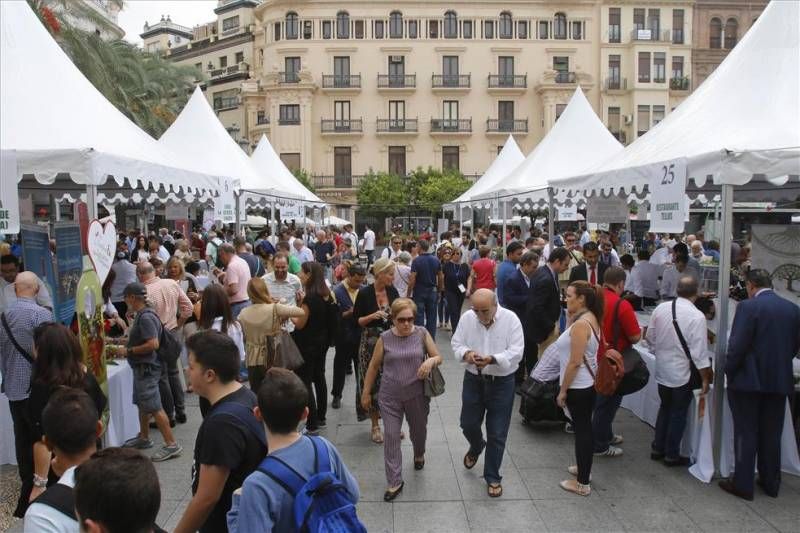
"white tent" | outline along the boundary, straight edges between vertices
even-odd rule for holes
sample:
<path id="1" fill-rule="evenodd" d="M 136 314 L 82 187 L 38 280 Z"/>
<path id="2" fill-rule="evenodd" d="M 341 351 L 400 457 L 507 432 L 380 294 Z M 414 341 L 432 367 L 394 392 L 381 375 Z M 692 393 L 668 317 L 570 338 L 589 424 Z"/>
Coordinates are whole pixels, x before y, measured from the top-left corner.
<path id="1" fill-rule="evenodd" d="M 479 195 L 492 191 L 494 186 L 516 168 L 526 158 L 515 141 L 512 135 L 509 136 L 500 152 L 482 176 L 465 192 L 449 204 L 460 207 L 463 204 L 469 204 L 472 199 Z"/>
<path id="2" fill-rule="evenodd" d="M 527 157 L 515 169 L 492 185 L 489 193 L 474 195 L 472 201 L 500 199 L 506 201 L 515 201 L 525 207 L 546 202 L 548 198 L 548 180 L 570 176 L 593 167 L 622 151 L 623 147 L 613 136 L 597 116 L 580 88 L 576 88 L 568 105 L 554 126 Z"/>
<path id="3" fill-rule="evenodd" d="M 196 162 L 211 175 L 229 179 L 235 188 L 264 191 L 268 191 L 283 197 L 296 198 L 264 173 L 257 170 L 248 156 L 231 137 L 217 117 L 198 85 L 184 108 L 173 123 L 158 141 L 159 144 Z"/>
<path id="4" fill-rule="evenodd" d="M 73 196 L 89 191 L 90 214 L 94 214 L 97 190 L 113 193 L 145 193 L 149 187 L 161 195 L 176 194 L 180 196 L 216 193 L 219 185 L 200 165 L 160 145 L 115 108 L 81 73 L 42 25 L 25 1 L 0 3 L 0 58 L 0 147 L 6 156 L 16 160 L 18 182 L 28 175 L 20 188 L 36 188 L 36 181 L 62 193 L 72 191 Z"/>
<path id="5" fill-rule="evenodd" d="M 552 181 L 551 186 L 572 190 L 595 191 L 642 191 L 650 179 L 652 165 L 686 158 L 687 176 L 700 188 L 709 180 L 715 185 L 729 184 L 743 186 L 751 182 L 769 180 L 776 184 L 786 183 L 787 178 L 797 182 L 800 172 L 800 3 L 793 1 L 770 3 L 754 25 L 709 78 L 660 123 L 621 152 L 589 171 Z M 785 189 L 792 200 L 798 195 L 797 188 Z"/>
<path id="6" fill-rule="evenodd" d="M 269 176 L 271 182 L 279 184 L 282 189 L 313 207 L 325 205 L 323 201 L 317 196 L 301 184 L 298 180 L 286 166 L 280 158 L 265 135 L 263 134 L 251 156 L 251 160 L 255 168 L 262 174 Z M 244 194 L 248 205 L 265 205 L 267 199 L 262 195 Z"/>

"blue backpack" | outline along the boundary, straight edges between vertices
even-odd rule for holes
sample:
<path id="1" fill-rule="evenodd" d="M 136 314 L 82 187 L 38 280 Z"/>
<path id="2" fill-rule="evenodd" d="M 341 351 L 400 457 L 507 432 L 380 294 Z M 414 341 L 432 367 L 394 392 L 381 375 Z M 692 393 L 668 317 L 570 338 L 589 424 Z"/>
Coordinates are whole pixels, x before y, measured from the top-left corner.
<path id="1" fill-rule="evenodd" d="M 316 473 L 307 480 L 289 465 L 279 458 L 270 455 L 265 458 L 258 469 L 284 488 L 294 499 L 294 520 L 297 531 L 313 533 L 367 533 L 366 528 L 357 517 L 356 508 L 345 487 L 332 470 L 328 448 L 324 441 L 315 437 L 308 437 L 312 442 L 315 455 Z"/>

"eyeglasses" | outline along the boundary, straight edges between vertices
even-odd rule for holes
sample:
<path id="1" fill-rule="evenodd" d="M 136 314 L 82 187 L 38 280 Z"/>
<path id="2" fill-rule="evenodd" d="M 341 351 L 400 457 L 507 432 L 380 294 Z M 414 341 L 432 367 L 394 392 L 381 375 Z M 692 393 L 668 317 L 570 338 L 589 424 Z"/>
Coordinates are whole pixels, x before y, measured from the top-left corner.
<path id="1" fill-rule="evenodd" d="M 477 309 L 473 307 L 472 306 L 472 310 L 476 313 L 483 314 L 489 313 L 493 310 L 491 307 L 486 309 Z"/>
<path id="2" fill-rule="evenodd" d="M 415 319 L 414 317 L 398 317 L 394 319 L 397 323 L 404 324 L 402 323 L 408 324 L 413 323 Z"/>

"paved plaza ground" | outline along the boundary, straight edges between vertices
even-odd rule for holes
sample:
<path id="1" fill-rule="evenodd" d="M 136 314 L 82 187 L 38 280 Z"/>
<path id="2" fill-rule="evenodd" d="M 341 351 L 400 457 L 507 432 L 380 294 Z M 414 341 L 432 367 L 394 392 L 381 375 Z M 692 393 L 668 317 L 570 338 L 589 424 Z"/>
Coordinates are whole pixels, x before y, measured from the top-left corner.
<path id="1" fill-rule="evenodd" d="M 653 429 L 622 408 L 619 412 L 614 431 L 625 435 L 624 456 L 617 458 L 594 458 L 592 493 L 587 499 L 562 491 L 557 482 L 568 477 L 566 467 L 574 462 L 573 437 L 564 433 L 561 426 L 531 427 L 523 425 L 515 407 L 502 469 L 504 497 L 490 500 L 482 477 L 483 458 L 472 471 L 465 470 L 461 462 L 467 447 L 459 427 L 462 367 L 452 359 L 448 332 L 440 330 L 436 341 L 446 360 L 442 368 L 448 386 L 445 394 L 432 402 L 428 428 L 428 441 L 425 470 L 413 471 L 411 443 L 403 441 L 405 490 L 392 504 L 381 501 L 386 486 L 382 447 L 369 442 L 369 422 L 357 423 L 354 407 L 354 376 L 348 376 L 342 410 L 328 409 L 328 428 L 321 434 L 333 442 L 359 482 L 361 491 L 358 512 L 370 532 L 474 532 L 595 531 L 787 531 L 800 532 L 800 478 L 785 475 L 779 499 L 772 499 L 757 490 L 755 501 L 746 503 L 723 492 L 713 483 L 708 485 L 695 480 L 685 468 L 670 469 L 648 459 Z M 177 427 L 176 434 L 186 450 L 182 457 L 156 465 L 162 488 L 162 504 L 157 523 L 168 530 L 174 528 L 190 499 L 190 474 L 194 439 L 201 420 L 196 394 L 187 396 L 189 423 Z M 8 467 L 2 467 L 4 511 L 9 508 L 8 489 L 16 473 Z M 22 531 L 21 521 L 14 521 L 8 531 Z M 332 376 L 333 350 L 329 351 L 328 378 Z"/>

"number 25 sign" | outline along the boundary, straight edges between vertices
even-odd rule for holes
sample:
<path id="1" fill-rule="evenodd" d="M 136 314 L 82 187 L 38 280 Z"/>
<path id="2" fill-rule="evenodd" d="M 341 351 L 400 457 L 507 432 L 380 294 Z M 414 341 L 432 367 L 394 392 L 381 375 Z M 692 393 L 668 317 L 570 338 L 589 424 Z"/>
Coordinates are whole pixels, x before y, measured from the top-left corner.
<path id="1" fill-rule="evenodd" d="M 650 232 L 656 232 L 679 233 L 683 231 L 687 205 L 685 201 L 686 179 L 686 159 L 682 158 L 652 165 L 648 168 L 651 212 L 651 221 Z"/>

